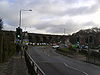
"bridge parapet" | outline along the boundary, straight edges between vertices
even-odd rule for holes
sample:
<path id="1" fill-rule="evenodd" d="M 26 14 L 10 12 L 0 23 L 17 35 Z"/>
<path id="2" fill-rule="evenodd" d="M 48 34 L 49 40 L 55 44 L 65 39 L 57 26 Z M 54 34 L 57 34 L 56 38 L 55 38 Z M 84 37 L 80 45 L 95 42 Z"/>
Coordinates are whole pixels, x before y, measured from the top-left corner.
<path id="1" fill-rule="evenodd" d="M 28 71 L 30 75 L 46 75 L 43 71 L 36 63 L 31 57 L 26 50 L 25 52 L 24 50 L 25 62 L 26 60 L 26 65 L 28 69 Z"/>

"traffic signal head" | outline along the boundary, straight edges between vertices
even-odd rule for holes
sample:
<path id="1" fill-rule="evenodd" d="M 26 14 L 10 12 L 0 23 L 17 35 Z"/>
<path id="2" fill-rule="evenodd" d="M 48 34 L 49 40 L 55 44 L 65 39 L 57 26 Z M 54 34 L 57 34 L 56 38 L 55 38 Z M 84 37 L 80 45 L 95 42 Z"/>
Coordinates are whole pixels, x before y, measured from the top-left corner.
<path id="1" fill-rule="evenodd" d="M 22 38 L 22 30 L 19 26 L 17 29 L 16 27 L 16 38 L 21 40 Z"/>
<path id="2" fill-rule="evenodd" d="M 89 36 L 89 42 L 92 43 L 93 41 L 93 36 Z"/>
<path id="3" fill-rule="evenodd" d="M 22 37 L 20 35 L 16 35 L 17 39 L 18 38 Z"/>

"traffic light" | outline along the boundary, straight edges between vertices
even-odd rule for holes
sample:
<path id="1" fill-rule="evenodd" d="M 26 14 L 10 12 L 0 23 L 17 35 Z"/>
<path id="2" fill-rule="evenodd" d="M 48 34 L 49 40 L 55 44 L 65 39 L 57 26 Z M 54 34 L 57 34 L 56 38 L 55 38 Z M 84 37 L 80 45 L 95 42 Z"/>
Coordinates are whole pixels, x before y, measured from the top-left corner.
<path id="1" fill-rule="evenodd" d="M 22 39 L 22 30 L 19 26 L 17 29 L 16 27 L 16 38 L 20 40 Z"/>
<path id="2" fill-rule="evenodd" d="M 93 36 L 89 36 L 89 42 L 92 43 L 93 41 Z"/>

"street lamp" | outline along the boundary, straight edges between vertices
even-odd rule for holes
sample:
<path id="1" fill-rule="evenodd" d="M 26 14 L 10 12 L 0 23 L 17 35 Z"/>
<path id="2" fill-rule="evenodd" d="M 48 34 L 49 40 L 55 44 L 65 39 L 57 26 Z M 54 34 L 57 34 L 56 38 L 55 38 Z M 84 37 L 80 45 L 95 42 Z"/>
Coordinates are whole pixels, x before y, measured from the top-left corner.
<path id="1" fill-rule="evenodd" d="M 22 46 L 21 46 L 23 42 L 22 33 L 22 29 L 20 28 L 21 26 L 21 16 L 22 18 L 21 12 L 24 11 L 33 11 L 31 10 L 26 10 L 22 9 L 21 11 L 20 9 L 19 18 L 19 26 L 20 27 L 16 28 L 16 37 L 19 41 L 20 46 L 18 45 L 20 48 L 20 50 Z M 22 59 L 22 54 L 23 52 L 21 50 L 21 57 Z"/>
<path id="2" fill-rule="evenodd" d="M 33 11 L 30 9 L 31 10 L 26 10 L 22 9 L 21 11 L 20 9 L 20 13 L 19 17 L 20 15 L 19 22 L 19 27 L 21 27 L 21 16 L 22 18 L 21 13 L 23 11 Z"/>

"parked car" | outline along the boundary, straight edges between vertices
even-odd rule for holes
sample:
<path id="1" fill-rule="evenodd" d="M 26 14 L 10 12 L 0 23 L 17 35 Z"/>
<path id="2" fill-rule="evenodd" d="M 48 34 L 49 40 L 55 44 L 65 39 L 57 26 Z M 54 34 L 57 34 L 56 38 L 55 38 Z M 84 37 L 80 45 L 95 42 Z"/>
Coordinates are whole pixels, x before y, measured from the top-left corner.
<path id="1" fill-rule="evenodd" d="M 55 45 L 53 46 L 51 47 L 55 49 L 59 48 L 59 45 Z"/>
<path id="2" fill-rule="evenodd" d="M 96 48 L 96 49 L 100 49 L 100 45 L 99 44 Z"/>
<path id="3" fill-rule="evenodd" d="M 69 47 L 65 44 L 59 44 L 59 47 L 62 48 L 66 48 Z"/>
<path id="4" fill-rule="evenodd" d="M 81 49 L 88 49 L 88 46 L 83 45 L 82 44 Z"/>
<path id="5" fill-rule="evenodd" d="M 100 50 L 95 50 L 92 52 L 98 52 L 99 54 Z"/>

